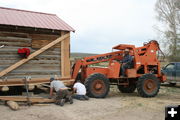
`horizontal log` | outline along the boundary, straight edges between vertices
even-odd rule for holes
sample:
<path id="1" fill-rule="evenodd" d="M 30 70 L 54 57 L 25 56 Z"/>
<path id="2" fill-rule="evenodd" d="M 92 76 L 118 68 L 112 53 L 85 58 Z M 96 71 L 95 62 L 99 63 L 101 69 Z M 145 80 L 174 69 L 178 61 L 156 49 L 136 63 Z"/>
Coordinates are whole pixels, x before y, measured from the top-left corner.
<path id="1" fill-rule="evenodd" d="M 8 55 L 6 54 L 10 55 L 11 54 L 12 55 L 17 54 L 18 49 L 0 49 L 0 55 Z M 59 49 L 59 51 L 47 51 L 49 50 L 46 51 L 40 55 L 60 55 L 61 54 Z M 35 52 L 35 50 L 31 50 L 30 49 L 31 53 Z"/>
<path id="2" fill-rule="evenodd" d="M 35 71 L 37 72 L 25 72 L 27 73 L 23 72 L 9 73 L 3 77 L 6 78 L 4 77 L 8 78 L 12 77 L 11 78 L 13 77 L 14 78 L 18 77 L 16 78 L 20 77 L 21 78 L 26 76 L 30 76 L 35 78 L 39 77 L 37 78 L 45 76 L 47 76 L 45 77 L 49 76 L 47 77 L 57 75 L 61 75 L 59 70 L 59 73 L 58 71 L 56 72 L 47 72 L 41 71 L 43 72 L 39 71 L 40 72 Z"/>
<path id="3" fill-rule="evenodd" d="M 0 96 L 0 100 L 7 101 L 23 102 L 26 102 L 27 101 L 27 97 L 25 96 Z M 50 99 L 41 97 L 29 97 L 29 100 L 28 98 L 29 102 L 34 103 L 52 103 L 56 101 L 54 99 Z"/>
<path id="4" fill-rule="evenodd" d="M 25 66 L 26 64 L 30 65 L 31 64 L 32 65 L 37 64 L 46 65 L 44 66 L 56 64 L 60 64 L 60 60 L 56 59 L 58 60 L 32 60 L 26 63 Z M 0 65 L 6 65 L 10 65 L 17 62 L 19 60 L 8 60 L 10 59 L 6 60 L 1 60 L 0 58 Z M 3 66 L 0 66 L 1 67 Z"/>
<path id="5" fill-rule="evenodd" d="M 41 48 L 53 41 L 54 40 L 32 40 L 32 48 Z M 53 47 L 60 48 L 61 44 L 59 42 L 58 44 L 53 46 Z"/>
<path id="6" fill-rule="evenodd" d="M 25 64 L 18 68 L 19 69 L 39 69 L 37 68 L 44 69 L 46 68 L 49 69 L 47 68 L 52 69 L 59 69 L 60 65 L 61 64 L 48 64 L 50 63 L 44 64 L 35 64 L 37 65 L 26 63 L 28 64 Z M 0 63 L 0 69 L 6 68 L 10 66 L 12 64 L 6 64 Z"/>
<path id="7" fill-rule="evenodd" d="M 57 58 L 51 58 L 47 57 L 45 58 L 41 57 L 43 58 L 39 57 L 40 58 L 36 57 L 30 60 L 36 60 L 34 61 L 38 60 L 36 61 L 43 60 L 60 60 Z M 11 57 L 7 58 L 9 57 L 4 58 L 0 57 L 0 60 L 8 60 L 6 59 L 11 60 L 21 60 L 23 58 L 18 57 L 20 58 Z"/>
<path id="8" fill-rule="evenodd" d="M 10 47 L 11 46 L 6 46 L 2 48 L 1 47 L 1 51 L 3 49 L 16 49 L 17 50 L 19 48 L 25 48 L 23 47 L 22 47 L 18 46 L 20 47 L 16 46 Z M 54 47 L 50 48 L 46 51 L 51 51 L 49 50 L 56 51 L 60 51 L 60 48 L 52 48 Z M 30 47 L 26 47 L 29 48 L 31 50 L 39 50 L 35 48 L 35 49 Z"/>
<path id="9" fill-rule="evenodd" d="M 9 31 L 11 32 L 7 32 L 1 31 L 0 34 L 0 36 L 7 37 L 14 37 L 27 38 L 29 37 L 29 34 L 27 33 L 13 32 Z"/>
<path id="10" fill-rule="evenodd" d="M 49 55 L 45 54 L 45 55 L 42 54 L 41 56 L 41 54 L 35 58 L 38 58 L 36 59 L 41 58 L 51 58 L 53 59 L 58 58 L 56 59 L 60 58 L 60 55 Z M 7 55 L 2 55 L 0 56 L 4 59 L 5 58 L 19 58 L 21 57 L 17 54 L 5 54 Z"/>
<path id="11" fill-rule="evenodd" d="M 18 77 L 15 73 L 14 75 L 8 75 L 4 76 L 4 80 L 5 78 L 10 79 L 23 79 L 27 76 L 30 76 L 32 78 L 50 78 L 55 76 L 56 75 L 60 76 L 60 74 L 51 74 L 47 75 L 47 74 L 42 75 L 36 74 L 38 75 L 31 75 L 33 74 L 29 75 L 25 74 L 27 75 L 18 75 Z"/>
<path id="12" fill-rule="evenodd" d="M 9 46 L 13 46 L 26 47 L 31 47 L 31 44 L 29 43 L 15 42 L 0 42 L 0 45 Z"/>
<path id="13" fill-rule="evenodd" d="M 55 73 L 59 73 L 60 71 L 60 67 L 58 66 L 52 67 L 48 66 L 44 67 L 40 66 L 41 67 L 24 67 L 18 68 L 10 73 L 8 74 L 18 74 L 16 75 L 24 73 L 22 74 L 36 74 L 34 73 L 39 74 L 46 74 Z M 6 67 L 4 68 L 0 68 L 1 71 L 5 69 L 6 68 L 8 68 Z"/>
<path id="14" fill-rule="evenodd" d="M 59 35 L 54 35 L 40 34 L 30 34 L 30 37 L 34 40 L 54 40 L 58 38 L 59 37 L 61 36 Z"/>
<path id="15" fill-rule="evenodd" d="M 33 39 L 29 38 L 25 38 L 15 37 L 1 37 L 0 35 L 0 41 L 13 42 L 22 42 L 31 43 L 31 40 Z"/>
<path id="16" fill-rule="evenodd" d="M 24 84 L 24 80 L 22 79 L 9 79 L 5 81 L 1 80 L 0 81 L 0 86 L 23 86 Z M 30 80 L 28 82 L 29 85 L 33 85 L 46 83 L 50 83 L 50 77 L 48 78 L 33 78 Z M 69 86 L 73 84 L 75 80 L 70 78 L 59 78 L 57 79 L 63 81 L 65 85 Z"/>
<path id="17" fill-rule="evenodd" d="M 61 71 L 59 70 L 49 70 L 45 69 L 35 70 L 29 70 L 23 69 L 25 70 L 17 70 L 19 69 L 15 70 L 9 73 L 10 74 L 16 73 L 17 74 L 24 73 L 28 74 L 39 73 L 43 73 L 44 75 L 44 73 L 48 74 L 53 73 L 58 73 Z"/>

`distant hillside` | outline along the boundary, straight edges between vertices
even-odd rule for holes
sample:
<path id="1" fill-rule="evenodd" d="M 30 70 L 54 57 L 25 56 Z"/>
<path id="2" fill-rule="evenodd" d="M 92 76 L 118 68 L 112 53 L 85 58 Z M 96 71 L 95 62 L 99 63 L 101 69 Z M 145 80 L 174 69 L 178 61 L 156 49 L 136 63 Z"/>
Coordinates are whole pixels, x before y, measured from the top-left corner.
<path id="1" fill-rule="evenodd" d="M 72 59 L 75 58 L 81 58 L 91 56 L 97 55 L 98 54 L 85 53 L 71 53 L 71 57 Z"/>

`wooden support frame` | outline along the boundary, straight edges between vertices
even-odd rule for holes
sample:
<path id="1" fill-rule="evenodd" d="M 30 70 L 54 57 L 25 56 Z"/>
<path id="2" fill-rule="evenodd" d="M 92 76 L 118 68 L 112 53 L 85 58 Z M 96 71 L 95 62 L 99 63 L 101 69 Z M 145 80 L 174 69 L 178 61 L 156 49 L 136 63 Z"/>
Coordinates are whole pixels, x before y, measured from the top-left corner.
<path id="1" fill-rule="evenodd" d="M 71 70 L 70 65 L 70 33 L 69 35 L 65 40 L 61 42 L 61 73 L 62 77 L 69 77 L 70 78 L 71 77 L 70 72 L 71 71 L 70 68 Z M 61 31 L 61 35 L 64 35 L 68 33 L 62 32 Z"/>
<path id="2" fill-rule="evenodd" d="M 5 75 L 15 69 L 27 62 L 38 55 L 50 48 L 60 42 L 66 39 L 67 37 L 69 40 L 70 34 L 71 33 L 67 33 L 63 35 L 57 39 L 47 45 L 36 51 L 28 56 L 28 58 L 24 59 L 21 60 L 12 65 L 4 70 L 0 72 L 0 77 L 4 76 Z M 68 55 L 68 53 L 64 51 L 66 51 L 65 48 L 69 42 L 64 42 L 61 44 L 64 44 L 63 50 L 65 50 L 61 53 L 63 53 L 63 57 L 62 55 L 64 61 L 61 62 L 63 62 L 62 65 L 64 62 L 64 67 L 63 67 L 64 69 L 62 70 L 65 70 L 65 66 L 68 65 L 69 65 L 70 68 L 70 64 L 67 63 L 65 59 L 68 58 L 65 54 L 67 53 Z M 63 76 L 66 76 L 67 73 L 68 75 L 67 71 L 67 69 L 63 74 Z M 69 73 L 70 75 L 70 70 Z M 67 61 L 69 61 L 68 59 Z"/>
<path id="3" fill-rule="evenodd" d="M 9 79 L 6 81 L 0 81 L 0 87 L 3 86 L 24 86 L 24 82 L 23 79 Z M 49 82 L 50 78 L 35 78 L 31 79 L 28 81 L 29 85 L 34 85 L 47 83 L 51 82 L 50 81 Z M 67 86 L 71 86 L 74 82 L 76 80 L 69 78 L 58 78 L 58 80 L 60 80 Z"/>

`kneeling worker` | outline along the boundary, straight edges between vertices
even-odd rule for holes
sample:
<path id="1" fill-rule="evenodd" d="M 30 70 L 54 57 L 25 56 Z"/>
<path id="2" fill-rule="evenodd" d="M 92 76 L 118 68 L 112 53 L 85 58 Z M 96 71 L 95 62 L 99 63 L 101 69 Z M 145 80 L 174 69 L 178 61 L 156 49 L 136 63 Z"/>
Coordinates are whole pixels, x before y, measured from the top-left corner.
<path id="1" fill-rule="evenodd" d="M 73 88 L 73 92 L 76 93 L 72 96 L 76 99 L 81 100 L 89 100 L 89 98 L 90 97 L 86 96 L 86 89 L 84 85 L 82 84 L 80 80 L 76 80 L 78 81 L 74 84 Z"/>
<path id="2" fill-rule="evenodd" d="M 55 78 L 50 78 L 50 98 L 52 98 L 53 94 L 53 90 L 57 91 L 56 92 L 56 99 L 55 103 L 58 105 L 63 106 L 65 102 L 69 101 L 71 105 L 73 102 L 73 100 L 69 91 L 68 92 L 68 88 L 64 85 L 64 83 L 58 80 L 53 79 Z"/>

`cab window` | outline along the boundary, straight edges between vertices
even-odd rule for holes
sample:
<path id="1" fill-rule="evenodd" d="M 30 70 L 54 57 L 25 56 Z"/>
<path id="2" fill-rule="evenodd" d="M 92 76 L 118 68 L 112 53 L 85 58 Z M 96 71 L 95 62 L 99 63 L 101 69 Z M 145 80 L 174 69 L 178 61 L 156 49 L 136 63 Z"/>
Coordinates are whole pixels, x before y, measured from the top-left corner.
<path id="1" fill-rule="evenodd" d="M 175 66 L 174 64 L 170 64 L 166 66 L 166 70 L 172 70 L 176 67 Z"/>

